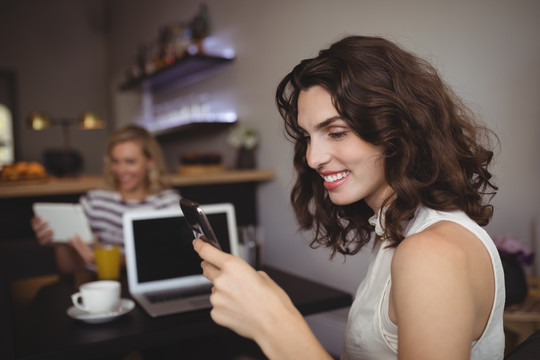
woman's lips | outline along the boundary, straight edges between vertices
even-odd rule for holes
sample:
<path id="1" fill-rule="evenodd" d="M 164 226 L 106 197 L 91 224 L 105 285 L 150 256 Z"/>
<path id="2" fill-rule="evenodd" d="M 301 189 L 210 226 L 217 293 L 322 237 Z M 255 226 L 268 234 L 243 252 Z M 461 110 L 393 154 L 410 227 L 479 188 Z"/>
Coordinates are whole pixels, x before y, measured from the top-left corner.
<path id="1" fill-rule="evenodd" d="M 324 181 L 323 185 L 327 190 L 331 190 L 335 189 L 340 186 L 347 180 L 348 176 L 350 173 L 350 171 L 342 171 L 344 172 L 340 172 L 331 174 L 325 173 L 327 174 L 321 174 L 322 178 L 323 176 Z"/>

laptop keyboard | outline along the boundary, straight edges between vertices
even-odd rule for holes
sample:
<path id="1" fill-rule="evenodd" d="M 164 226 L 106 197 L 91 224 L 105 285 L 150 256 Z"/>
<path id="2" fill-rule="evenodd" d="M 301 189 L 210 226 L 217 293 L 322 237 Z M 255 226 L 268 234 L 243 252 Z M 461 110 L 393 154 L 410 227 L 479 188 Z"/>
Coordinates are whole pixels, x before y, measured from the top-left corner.
<path id="1" fill-rule="evenodd" d="M 211 292 L 211 286 L 206 285 L 204 286 L 197 287 L 186 289 L 176 290 L 164 292 L 160 292 L 145 294 L 146 298 L 152 303 L 156 303 L 175 300 L 190 297 L 201 295 L 210 294 Z"/>

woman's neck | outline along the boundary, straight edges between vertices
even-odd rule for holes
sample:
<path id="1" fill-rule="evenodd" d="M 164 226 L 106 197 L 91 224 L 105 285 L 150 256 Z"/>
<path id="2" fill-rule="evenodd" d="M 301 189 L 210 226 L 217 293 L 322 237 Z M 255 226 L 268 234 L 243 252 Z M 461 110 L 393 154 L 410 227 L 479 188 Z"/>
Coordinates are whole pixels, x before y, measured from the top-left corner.
<path id="1" fill-rule="evenodd" d="M 125 201 L 139 201 L 144 200 L 147 196 L 148 195 L 146 190 L 144 189 L 136 189 L 138 190 L 128 191 L 120 191 L 121 198 Z"/>

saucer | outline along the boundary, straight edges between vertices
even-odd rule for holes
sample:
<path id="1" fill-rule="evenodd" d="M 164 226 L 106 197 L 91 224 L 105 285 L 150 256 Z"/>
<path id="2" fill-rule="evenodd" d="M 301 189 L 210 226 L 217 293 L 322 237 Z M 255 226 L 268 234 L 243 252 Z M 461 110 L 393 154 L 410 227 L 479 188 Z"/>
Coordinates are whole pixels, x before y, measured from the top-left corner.
<path id="1" fill-rule="evenodd" d="M 121 316 L 126 314 L 131 311 L 135 307 L 135 303 L 130 299 L 121 299 L 119 307 L 115 310 L 107 313 L 101 313 L 95 314 L 89 313 L 74 306 L 69 307 L 67 310 L 67 314 L 71 317 L 75 319 L 83 321 L 87 323 L 103 323 L 111 321 Z"/>

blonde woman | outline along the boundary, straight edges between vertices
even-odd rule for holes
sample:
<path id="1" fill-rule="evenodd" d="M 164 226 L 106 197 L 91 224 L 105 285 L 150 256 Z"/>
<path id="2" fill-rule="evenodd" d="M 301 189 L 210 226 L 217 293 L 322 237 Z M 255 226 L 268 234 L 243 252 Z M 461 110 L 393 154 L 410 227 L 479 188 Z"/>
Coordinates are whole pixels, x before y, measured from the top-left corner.
<path id="1" fill-rule="evenodd" d="M 82 196 L 80 201 L 88 218 L 96 242 L 103 245 L 111 244 L 123 247 L 123 240 L 122 217 L 124 212 L 129 210 L 143 208 L 159 209 L 178 205 L 179 195 L 177 191 L 169 188 L 166 179 L 166 169 L 160 147 L 154 137 L 145 129 L 135 125 L 129 125 L 119 129 L 110 137 L 104 161 L 104 175 L 106 188 L 93 190 Z M 78 236 L 74 236 L 67 244 L 57 244 L 55 249 L 57 266 L 60 273 L 75 273 L 92 267 L 94 260 L 93 249 Z M 35 217 L 30 221 L 40 245 L 51 245 L 53 232 L 41 218 Z"/>

